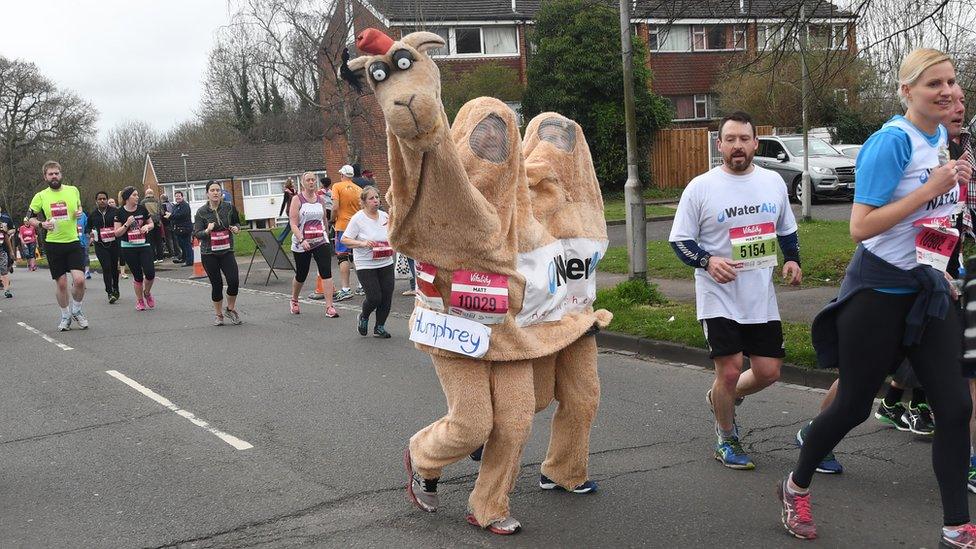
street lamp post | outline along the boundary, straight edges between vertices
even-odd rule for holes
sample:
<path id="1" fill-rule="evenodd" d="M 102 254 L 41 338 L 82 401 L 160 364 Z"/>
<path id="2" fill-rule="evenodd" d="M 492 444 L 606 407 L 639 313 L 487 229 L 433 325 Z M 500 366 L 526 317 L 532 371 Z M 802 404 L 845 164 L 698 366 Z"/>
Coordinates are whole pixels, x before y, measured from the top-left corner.
<path id="1" fill-rule="evenodd" d="M 181 157 L 183 163 L 184 179 L 185 184 L 188 186 L 187 167 L 187 160 L 188 154 L 185 153 L 181 153 L 180 157 Z"/>
<path id="2" fill-rule="evenodd" d="M 633 83 L 633 52 L 630 27 L 629 0 L 620 0 L 620 24 L 623 67 L 628 175 L 624 188 L 625 198 L 627 241 L 629 260 L 629 279 L 647 280 L 646 217 L 637 165 L 636 138 L 636 120 Z"/>

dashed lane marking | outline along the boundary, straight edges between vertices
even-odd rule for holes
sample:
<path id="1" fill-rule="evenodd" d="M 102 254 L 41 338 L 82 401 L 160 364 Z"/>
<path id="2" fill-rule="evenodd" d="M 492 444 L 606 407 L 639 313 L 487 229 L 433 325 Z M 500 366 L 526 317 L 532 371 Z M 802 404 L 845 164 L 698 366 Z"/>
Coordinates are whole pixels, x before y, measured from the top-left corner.
<path id="1" fill-rule="evenodd" d="M 23 322 L 17 322 L 18 325 L 35 334 L 40 336 L 43 339 L 55 345 L 61 349 L 65 351 L 69 351 L 75 349 L 61 342 L 56 340 L 33 327 Z"/>
<path id="2" fill-rule="evenodd" d="M 113 370 L 109 370 L 105 372 L 112 376 L 180 416 L 188 420 L 196 426 L 203 428 L 238 450 L 245 450 L 253 448 L 253 445 L 234 436 L 223 432 L 209 425 L 209 423 L 198 418 L 192 413 L 186 410 L 181 409 L 166 398 L 117 371 Z"/>

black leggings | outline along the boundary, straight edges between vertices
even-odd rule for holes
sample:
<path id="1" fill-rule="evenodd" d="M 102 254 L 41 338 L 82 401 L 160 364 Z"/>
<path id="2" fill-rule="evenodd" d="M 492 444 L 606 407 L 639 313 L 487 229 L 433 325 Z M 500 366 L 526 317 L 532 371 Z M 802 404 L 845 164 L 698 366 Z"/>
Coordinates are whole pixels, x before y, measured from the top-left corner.
<path id="1" fill-rule="evenodd" d="M 309 273 L 312 258 L 315 259 L 319 275 L 324 279 L 328 279 L 332 278 L 331 269 L 331 246 L 328 244 L 324 244 L 310 250 L 302 252 L 293 252 L 293 256 L 295 260 L 296 271 L 295 277 L 296 281 L 303 284 L 306 280 Z"/>
<path id="2" fill-rule="evenodd" d="M 95 242 L 94 246 L 96 255 L 100 264 L 105 285 L 105 289 L 108 294 L 113 294 L 119 291 L 119 282 L 120 270 L 119 266 L 120 250 L 118 243 L 107 247 Z"/>
<path id="3" fill-rule="evenodd" d="M 201 259 L 202 264 L 209 278 L 212 288 L 212 302 L 220 302 L 223 298 L 223 280 L 220 273 L 226 278 L 227 286 L 227 296 L 234 296 L 238 295 L 239 287 L 239 274 L 238 267 L 235 256 L 232 252 L 217 254 L 202 254 Z"/>
<path id="4" fill-rule="evenodd" d="M 959 359 L 961 346 L 959 313 L 954 305 L 944 320 L 931 319 L 926 326 L 920 344 L 910 347 L 901 346 L 906 317 L 916 296 L 888 294 L 871 290 L 864 290 L 853 296 L 838 314 L 839 356 L 840 381 L 835 401 L 814 419 L 805 438 L 792 479 L 800 487 L 809 487 L 816 466 L 849 431 L 867 419 L 872 411 L 874 398 L 887 375 L 907 357 L 928 397 L 930 405 L 938 422 L 932 449 L 933 466 L 941 493 L 945 525 L 951 526 L 969 523 L 967 481 L 970 438 L 968 424 L 972 408 L 967 381 L 963 378 Z"/>
<path id="5" fill-rule="evenodd" d="M 150 246 L 138 246 L 136 247 L 123 247 L 122 252 L 125 262 L 129 267 L 135 282 L 140 283 L 145 279 L 152 280 L 155 278 L 155 274 L 153 250 Z"/>
<path id="6" fill-rule="evenodd" d="M 394 264 L 385 267 L 372 269 L 360 269 L 356 271 L 357 278 L 364 288 L 366 295 L 362 307 L 362 317 L 367 318 L 375 309 L 376 313 L 376 325 L 384 326 L 390 312 L 394 288 Z"/>

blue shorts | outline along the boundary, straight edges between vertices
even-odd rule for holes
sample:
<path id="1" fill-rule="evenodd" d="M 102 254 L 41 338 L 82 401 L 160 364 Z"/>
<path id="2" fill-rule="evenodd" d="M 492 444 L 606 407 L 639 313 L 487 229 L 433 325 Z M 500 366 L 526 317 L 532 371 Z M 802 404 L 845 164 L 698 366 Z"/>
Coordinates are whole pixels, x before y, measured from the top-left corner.
<path id="1" fill-rule="evenodd" d="M 336 230 L 334 246 L 334 249 L 337 256 L 343 254 L 347 255 L 351 253 L 351 250 L 341 242 L 342 236 L 344 231 Z"/>

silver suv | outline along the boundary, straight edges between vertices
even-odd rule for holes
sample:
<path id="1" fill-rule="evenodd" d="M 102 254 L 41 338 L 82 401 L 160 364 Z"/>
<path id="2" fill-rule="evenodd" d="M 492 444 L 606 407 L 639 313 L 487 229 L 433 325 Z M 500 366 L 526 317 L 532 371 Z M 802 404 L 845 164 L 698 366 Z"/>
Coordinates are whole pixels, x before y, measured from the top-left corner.
<path id="1" fill-rule="evenodd" d="M 855 186 L 855 160 L 842 154 L 820 138 L 809 137 L 810 156 L 809 163 L 811 186 L 814 198 L 830 196 L 837 197 L 852 198 Z M 802 203 L 803 135 L 783 135 L 781 136 L 760 136 L 758 150 L 754 160 L 755 164 L 779 173 L 784 181 L 791 199 Z"/>

